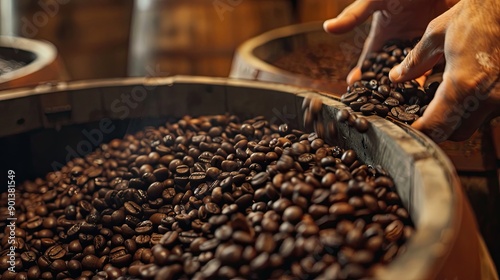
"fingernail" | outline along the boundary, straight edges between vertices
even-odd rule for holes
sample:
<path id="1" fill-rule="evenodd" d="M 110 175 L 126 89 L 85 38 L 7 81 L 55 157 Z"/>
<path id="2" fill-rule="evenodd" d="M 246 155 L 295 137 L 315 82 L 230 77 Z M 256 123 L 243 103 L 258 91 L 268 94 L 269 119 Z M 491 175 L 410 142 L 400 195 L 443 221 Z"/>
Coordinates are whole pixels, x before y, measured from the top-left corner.
<path id="1" fill-rule="evenodd" d="M 392 68 L 389 74 L 390 79 L 393 81 L 398 81 L 401 77 L 403 73 L 403 68 L 402 64 L 400 64 Z"/>
<path id="2" fill-rule="evenodd" d="M 335 18 L 332 19 L 326 20 L 323 24 L 323 29 L 327 31 L 328 31 L 328 25 L 333 24 L 338 20 Z"/>

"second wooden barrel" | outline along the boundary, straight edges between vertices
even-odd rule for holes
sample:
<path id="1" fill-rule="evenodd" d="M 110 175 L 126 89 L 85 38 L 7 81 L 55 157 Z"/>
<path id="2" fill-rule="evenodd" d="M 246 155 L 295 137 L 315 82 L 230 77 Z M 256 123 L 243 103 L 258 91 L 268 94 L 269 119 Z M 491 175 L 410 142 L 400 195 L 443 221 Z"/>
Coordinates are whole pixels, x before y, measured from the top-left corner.
<path id="1" fill-rule="evenodd" d="M 364 40 L 368 33 L 369 25 L 365 24 L 348 33 L 334 36 L 325 32 L 322 27 L 323 22 L 310 22 L 302 24 L 291 25 L 269 31 L 244 42 L 236 51 L 231 69 L 230 78 L 236 78 L 283 83 L 307 87 L 334 93 L 338 96 L 345 92 L 347 86 L 345 79 L 350 70 L 356 63 L 363 46 Z M 316 69 L 316 73 L 311 69 Z"/>
<path id="2" fill-rule="evenodd" d="M 58 55 L 57 49 L 51 43 L 42 41 L 10 36 L 0 36 L 0 90 L 22 87 L 33 86 L 45 82 L 55 82 L 67 80 L 68 77 L 63 63 L 61 59 Z"/>
<path id="3" fill-rule="evenodd" d="M 291 1 L 285 0 L 263 1 L 265 0 L 243 1 L 214 0 L 216 1 L 196 0 L 189 1 L 175 0 L 171 1 L 145 0 L 136 2 L 133 15 L 130 52 L 129 59 L 129 74 L 133 76 L 153 76 L 152 70 L 157 74 L 185 74 L 215 76 L 228 76 L 234 50 L 243 42 L 263 32 L 292 23 L 292 12 Z"/>

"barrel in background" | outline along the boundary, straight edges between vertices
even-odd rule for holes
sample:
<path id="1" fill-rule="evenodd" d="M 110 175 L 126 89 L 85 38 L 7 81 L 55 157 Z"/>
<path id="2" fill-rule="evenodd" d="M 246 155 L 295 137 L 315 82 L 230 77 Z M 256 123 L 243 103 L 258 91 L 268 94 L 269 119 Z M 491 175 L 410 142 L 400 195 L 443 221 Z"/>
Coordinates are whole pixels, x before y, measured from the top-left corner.
<path id="1" fill-rule="evenodd" d="M 2 59 L 0 81 L 0 90 L 22 87 L 34 86 L 43 83 L 61 81 L 67 80 L 68 78 L 65 66 L 54 45 L 48 42 L 11 36 L 0 36 L 0 59 Z"/>
<path id="2" fill-rule="evenodd" d="M 369 25 L 365 24 L 350 32 L 340 35 L 327 34 L 322 27 L 323 21 L 316 21 L 307 23 L 297 24 L 271 30 L 244 42 L 236 51 L 231 69 L 230 77 L 244 79 L 274 82 L 302 86 L 328 92 L 338 96 L 345 92 L 347 85 L 345 79 L 349 71 L 356 63 L 363 46 L 363 42 L 368 33 Z M 315 78 L 309 75 L 296 73 L 293 69 L 279 66 L 277 62 L 287 57 L 291 63 L 287 66 L 294 66 L 294 58 L 288 56 L 307 52 L 313 49 L 317 50 L 319 46 L 325 46 L 325 51 L 334 57 L 331 64 L 327 66 L 333 71 L 324 78 Z M 316 67 L 322 60 L 312 61 L 310 65 Z"/>
<path id="3" fill-rule="evenodd" d="M 196 0 L 187 1 L 179 0 L 168 1 L 150 0 L 136 1 L 132 23 L 131 44 L 129 59 L 129 75 L 134 76 L 151 76 L 155 73 L 163 75 L 168 74 L 184 74 L 214 76 L 228 76 L 234 51 L 242 42 L 271 29 L 291 24 L 293 22 L 291 1 L 285 0 L 278 0 L 228 1 L 218 0 L 214 1 Z"/>

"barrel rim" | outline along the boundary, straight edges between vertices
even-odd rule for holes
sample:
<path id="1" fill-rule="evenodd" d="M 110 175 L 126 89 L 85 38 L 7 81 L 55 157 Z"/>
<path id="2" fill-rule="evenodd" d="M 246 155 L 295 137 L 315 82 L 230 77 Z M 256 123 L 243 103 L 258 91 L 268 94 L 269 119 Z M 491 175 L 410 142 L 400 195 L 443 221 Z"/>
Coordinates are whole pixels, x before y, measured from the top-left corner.
<path id="1" fill-rule="evenodd" d="M 432 222 L 419 224 L 414 237 L 407 242 L 408 251 L 397 258 L 376 276 L 381 279 L 387 279 L 388 274 L 396 270 L 398 275 L 409 275 L 402 272 L 415 273 L 409 277 L 413 279 L 426 279 L 431 277 L 430 273 L 435 273 L 458 233 L 449 231 L 458 222 L 452 214 L 456 211 L 460 201 L 457 198 L 457 190 L 452 183 L 458 180 L 457 175 L 451 163 L 437 145 L 424 135 L 410 127 L 394 123 L 376 116 L 366 117 L 372 126 L 384 133 L 389 135 L 406 131 L 406 134 L 399 137 L 388 136 L 396 143 L 400 143 L 410 140 L 411 145 L 420 145 L 427 149 L 430 154 L 415 155 L 409 154 L 414 164 L 412 171 L 416 168 L 418 163 L 427 160 L 434 162 L 433 166 L 440 170 L 439 174 L 445 178 L 439 182 L 445 182 L 447 193 L 441 201 L 442 213 L 446 217 L 445 221 L 438 224 Z M 338 110 L 344 108 L 349 110 L 346 105 L 334 99 L 327 92 L 317 91 L 297 86 L 278 84 L 266 82 L 250 81 L 222 78 L 183 76 L 171 76 L 173 77 L 134 78 L 81 81 L 74 82 L 42 85 L 34 88 L 14 89 L 5 91 L 0 97 L 0 101 L 6 101 L 19 98 L 34 97 L 46 94 L 84 90 L 98 89 L 102 91 L 107 88 L 142 85 L 147 86 L 204 85 L 227 87 L 226 92 L 230 88 L 240 88 L 278 91 L 293 95 L 299 99 L 311 94 L 315 94 L 321 98 L 324 104 Z M 427 258 L 410 259 L 409 250 L 417 250 Z M 429 244 L 435 245 L 442 250 L 429 250 Z M 354 128 L 346 128 L 355 133 Z M 425 178 L 433 182 L 434 178 Z M 423 186 L 429 189 L 434 186 Z M 425 213 L 430 216 L 436 213 Z"/>
<path id="2" fill-rule="evenodd" d="M 236 49 L 232 63 L 229 78 L 236 78 L 256 80 L 271 82 L 277 82 L 315 88 L 325 91 L 330 91 L 335 95 L 339 96 L 344 92 L 347 85 L 342 83 L 342 81 L 330 81 L 323 79 L 316 79 L 303 74 L 293 72 L 280 68 L 265 60 L 259 57 L 257 53 L 260 49 L 276 41 L 295 37 L 300 35 L 315 34 L 323 34 L 333 41 L 339 39 L 345 38 L 353 35 L 353 33 L 340 34 L 336 35 L 328 34 L 323 30 L 323 21 L 312 21 L 310 22 L 290 25 L 270 30 L 244 42 Z M 370 26 L 369 21 L 362 24 L 360 28 L 364 28 Z M 246 73 L 248 69 L 252 73 Z"/>
<path id="3" fill-rule="evenodd" d="M 320 26 L 322 26 L 322 22 L 316 21 L 304 23 L 290 25 L 278 28 L 265 32 L 242 43 L 236 50 L 235 55 L 244 57 L 246 61 L 260 71 L 267 71 L 281 75 L 287 78 L 294 78 L 298 75 L 275 66 L 257 57 L 254 52 L 259 47 L 274 40 L 295 35 L 299 32 L 302 33 L 317 31 Z M 233 73 L 233 69 L 235 69 L 233 60 L 233 68 L 232 66 L 230 77 L 237 77 L 236 73 Z M 299 75 L 307 80 L 314 81 L 309 76 Z"/>
<path id="4" fill-rule="evenodd" d="M 31 53 L 35 55 L 35 59 L 30 63 L 20 68 L 0 76 L 0 83 L 8 82 L 34 73 L 42 69 L 54 61 L 57 56 L 57 49 L 51 42 L 12 36 L 0 36 L 0 46 L 5 47 L 22 50 Z"/>

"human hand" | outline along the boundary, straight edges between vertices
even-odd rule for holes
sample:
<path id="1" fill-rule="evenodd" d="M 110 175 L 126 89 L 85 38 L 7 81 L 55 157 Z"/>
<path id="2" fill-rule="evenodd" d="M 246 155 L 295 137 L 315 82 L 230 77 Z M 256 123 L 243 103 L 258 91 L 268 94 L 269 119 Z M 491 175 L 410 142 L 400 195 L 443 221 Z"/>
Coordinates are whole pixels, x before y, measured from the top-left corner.
<path id="1" fill-rule="evenodd" d="M 373 18 L 370 31 L 363 47 L 357 66 L 348 75 L 347 82 L 351 84 L 361 78 L 361 66 L 368 54 L 379 51 L 384 44 L 391 39 L 400 39 L 409 40 L 422 35 L 428 23 L 437 16 L 444 12 L 452 5 L 458 1 L 456 0 L 357 0 L 343 11 L 339 16 L 333 19 L 325 21 L 324 28 L 327 32 L 336 34 L 348 32 L 364 22 L 373 14 Z"/>
<path id="2" fill-rule="evenodd" d="M 424 114 L 412 126 L 428 135 L 438 143 L 447 139 L 459 141 L 469 138 L 474 132 L 489 116 L 500 114 L 500 87 L 499 83 L 500 63 L 500 3 L 496 0 L 463 0 L 446 12 L 432 21 L 427 28 L 421 40 L 408 55 L 402 63 L 392 69 L 389 75 L 392 82 L 399 82 L 418 77 L 433 67 L 435 63 L 444 56 L 446 61 L 446 65 L 442 82 Z"/>

